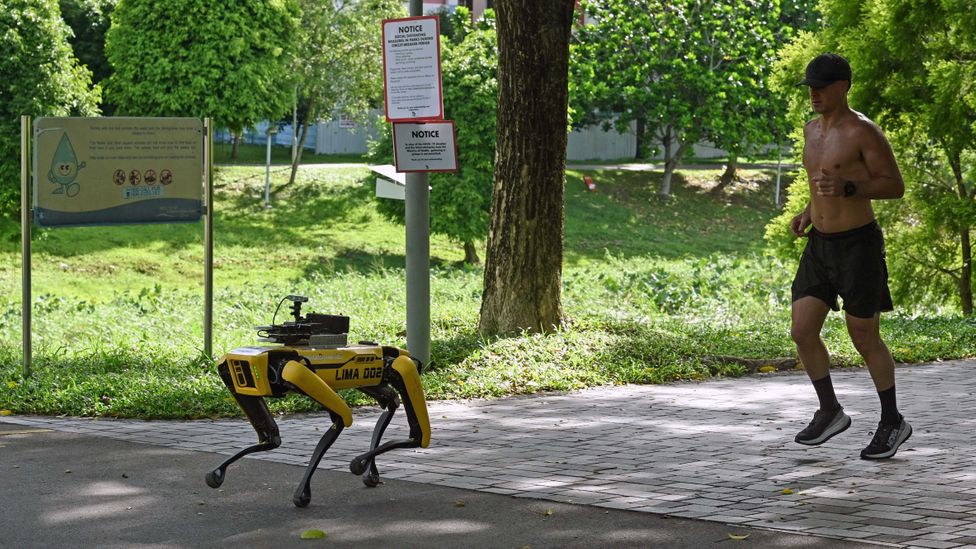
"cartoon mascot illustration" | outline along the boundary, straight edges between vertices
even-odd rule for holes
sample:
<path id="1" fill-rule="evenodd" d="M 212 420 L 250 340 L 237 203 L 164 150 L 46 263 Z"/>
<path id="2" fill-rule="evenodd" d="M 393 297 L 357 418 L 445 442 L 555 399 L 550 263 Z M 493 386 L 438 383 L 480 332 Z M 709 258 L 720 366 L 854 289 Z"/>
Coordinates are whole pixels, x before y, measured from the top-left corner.
<path id="1" fill-rule="evenodd" d="M 85 162 L 79 163 L 67 134 L 64 132 L 54 154 L 48 176 L 49 181 L 58 186 L 51 194 L 64 194 L 69 197 L 75 197 L 80 192 L 80 184 L 75 180 L 80 170 L 86 166 Z"/>

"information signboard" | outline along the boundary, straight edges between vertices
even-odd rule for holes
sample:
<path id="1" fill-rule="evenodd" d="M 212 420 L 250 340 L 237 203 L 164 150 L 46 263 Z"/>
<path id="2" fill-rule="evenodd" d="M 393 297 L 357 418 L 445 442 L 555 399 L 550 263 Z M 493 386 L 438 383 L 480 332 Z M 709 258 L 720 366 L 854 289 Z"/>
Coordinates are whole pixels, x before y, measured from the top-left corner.
<path id="1" fill-rule="evenodd" d="M 438 172 L 457 171 L 458 167 L 454 122 L 450 120 L 420 123 L 393 123 L 395 162 L 397 172 Z"/>
<path id="2" fill-rule="evenodd" d="M 384 88 L 387 120 L 392 121 L 411 121 L 443 119 L 443 107 L 440 64 L 439 29 L 437 16 L 424 16 L 383 21 Z"/>
<path id="3" fill-rule="evenodd" d="M 33 126 L 34 217 L 38 226 L 94 225 L 185 222 L 198 220 L 203 212 L 203 161 L 204 137 L 202 120 L 194 118 L 139 118 L 117 117 L 73 118 L 37 118 Z"/>

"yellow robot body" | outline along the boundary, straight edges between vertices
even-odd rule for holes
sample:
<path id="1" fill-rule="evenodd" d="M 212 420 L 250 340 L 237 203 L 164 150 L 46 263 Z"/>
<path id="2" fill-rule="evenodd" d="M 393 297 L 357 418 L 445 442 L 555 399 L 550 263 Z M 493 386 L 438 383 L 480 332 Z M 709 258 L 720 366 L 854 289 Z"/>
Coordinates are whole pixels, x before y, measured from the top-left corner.
<path id="1" fill-rule="evenodd" d="M 384 362 L 382 346 L 355 346 L 332 349 L 322 349 L 300 346 L 269 346 L 265 347 L 242 347 L 228 352 L 223 359 L 229 367 L 235 393 L 253 396 L 278 396 L 272 389 L 271 382 L 280 379 L 277 372 L 269 370 L 269 362 L 273 363 L 276 357 L 301 357 L 304 364 L 333 389 L 351 389 L 379 385 L 384 380 Z M 401 356 L 408 356 L 405 350 L 400 350 Z"/>
<path id="2" fill-rule="evenodd" d="M 247 454 L 277 448 L 281 441 L 277 427 L 263 397 L 280 397 L 290 392 L 301 393 L 321 404 L 332 418 L 332 427 L 326 431 L 311 457 L 304 477 L 293 498 L 295 505 L 304 508 L 310 501 L 310 479 L 322 457 L 342 430 L 352 424 L 352 410 L 337 391 L 353 388 L 377 400 L 383 411 L 375 427 L 369 451 L 354 458 L 350 464 L 350 471 L 363 477 L 363 482 L 370 487 L 379 484 L 379 474 L 375 462 L 377 456 L 398 448 L 428 447 L 430 440 L 430 423 L 420 376 L 421 364 L 403 349 L 366 342 L 355 345 L 345 345 L 348 317 L 310 313 L 306 316 L 301 316 L 301 304 L 308 299 L 301 296 L 290 296 L 294 321 L 259 328 L 259 337 L 280 345 L 240 347 L 228 352 L 218 364 L 218 373 L 258 434 L 258 443 L 241 451 L 207 474 L 207 484 L 215 489 L 222 484 L 227 466 Z M 410 433 L 407 439 L 380 444 L 384 431 L 402 401 Z"/>

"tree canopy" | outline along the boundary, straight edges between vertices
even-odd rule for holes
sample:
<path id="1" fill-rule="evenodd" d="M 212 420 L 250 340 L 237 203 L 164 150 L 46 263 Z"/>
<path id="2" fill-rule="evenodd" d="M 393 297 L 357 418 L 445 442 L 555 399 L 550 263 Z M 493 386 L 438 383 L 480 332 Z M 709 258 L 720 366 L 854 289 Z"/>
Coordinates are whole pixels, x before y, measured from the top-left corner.
<path id="1" fill-rule="evenodd" d="M 104 49 L 105 35 L 110 25 L 110 14 L 119 0 L 59 0 L 62 17 L 72 31 L 69 41 L 78 60 L 92 72 L 94 83 L 100 83 L 111 74 L 111 66 L 105 56 Z"/>
<path id="2" fill-rule="evenodd" d="M 635 121 L 639 148 L 650 149 L 648 141 L 653 140 L 661 145 L 667 165 L 660 195 L 669 195 L 672 173 L 690 146 L 706 138 L 736 155 L 770 142 L 778 131 L 777 104 L 767 86 L 766 75 L 776 49 L 777 37 L 783 35 L 778 0 L 680 0 L 663 3 L 637 3 L 626 0 L 589 0 L 582 3 L 593 23 L 579 28 L 573 54 L 574 111 L 577 125 L 601 121 L 624 132 Z"/>
<path id="3" fill-rule="evenodd" d="M 212 2 L 205 0 L 124 0 L 111 12 L 112 25 L 106 36 L 105 53 L 114 71 L 108 81 L 106 91 L 108 99 L 117 105 L 117 114 L 136 116 L 180 116 L 213 117 L 217 125 L 228 128 L 235 134 L 261 120 L 276 119 L 291 105 L 294 81 L 290 70 L 300 13 L 296 0 L 246 0 L 238 2 Z"/>
<path id="4" fill-rule="evenodd" d="M 383 73 L 382 58 L 381 21 L 406 15 L 400 0 L 342 0 L 326 2 L 319 0 L 301 0 L 302 11 L 298 50 L 293 63 L 294 74 L 297 79 L 301 135 L 301 145 L 293 162 L 289 183 L 294 182 L 309 126 L 320 118 L 331 118 L 337 111 L 364 123 L 368 112 L 382 102 Z"/>
<path id="5" fill-rule="evenodd" d="M 70 30 L 61 18 L 58 3 L 54 0 L 5 0 L 0 16 L 0 73 L 4 76 L 0 82 L 0 214 L 16 216 L 19 211 L 20 151 L 20 115 L 42 116 L 96 115 L 100 89 L 91 85 L 91 73 L 77 61 L 68 42 Z"/>

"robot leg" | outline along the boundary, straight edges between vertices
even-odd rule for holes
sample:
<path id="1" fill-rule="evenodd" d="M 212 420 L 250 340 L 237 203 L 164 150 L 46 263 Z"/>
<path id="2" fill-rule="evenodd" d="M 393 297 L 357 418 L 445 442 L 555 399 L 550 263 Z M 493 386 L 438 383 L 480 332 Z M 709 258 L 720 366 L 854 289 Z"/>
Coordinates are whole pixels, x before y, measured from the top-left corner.
<path id="1" fill-rule="evenodd" d="M 345 427 L 352 424 L 352 417 L 351 410 L 338 394 L 311 370 L 304 365 L 296 361 L 289 361 L 282 370 L 282 378 L 308 396 L 321 404 L 329 412 L 333 423 L 320 440 L 313 452 L 303 477 L 293 497 L 293 503 L 298 507 L 306 507 L 310 501 L 311 494 L 310 487 L 310 480 L 325 453 L 331 446 Z"/>
<path id="2" fill-rule="evenodd" d="M 218 365 L 218 373 L 245 414 L 258 436 L 258 444 L 245 448 L 230 458 L 226 460 L 215 469 L 207 473 L 205 478 L 207 485 L 213 488 L 218 488 L 224 480 L 227 467 L 231 464 L 244 456 L 252 453 L 271 450 L 280 446 L 280 437 L 278 428 L 263 398 L 254 396 L 236 394 L 226 363 Z"/>
<path id="3" fill-rule="evenodd" d="M 400 404 L 396 391 L 388 385 L 382 385 L 375 387 L 368 387 L 360 388 L 360 391 L 376 399 L 384 411 L 375 424 L 369 450 L 373 451 L 378 447 L 384 433 Z M 354 473 L 361 467 L 368 469 L 361 473 L 363 482 L 367 487 L 376 487 L 379 483 L 379 472 L 376 466 L 374 458 L 370 458 L 365 466 L 356 460 L 349 466 Z"/>
<path id="4" fill-rule="evenodd" d="M 390 377 L 390 383 L 403 400 L 410 430 L 410 439 L 404 440 L 387 442 L 353 459 L 350 465 L 350 471 L 356 474 L 364 473 L 369 464 L 376 456 L 398 448 L 406 448 L 425 447 L 429 446 L 430 432 L 429 419 L 417 365 L 413 359 L 407 356 L 400 356 L 394 360 L 391 367 L 393 371 L 389 373 Z"/>

